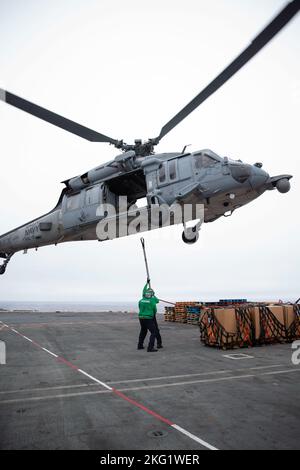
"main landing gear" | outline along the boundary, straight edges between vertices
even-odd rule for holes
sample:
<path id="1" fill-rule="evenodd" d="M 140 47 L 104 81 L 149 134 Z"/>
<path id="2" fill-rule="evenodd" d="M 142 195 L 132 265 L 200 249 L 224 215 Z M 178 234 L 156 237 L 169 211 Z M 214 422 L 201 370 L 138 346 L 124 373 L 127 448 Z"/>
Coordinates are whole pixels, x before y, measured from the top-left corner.
<path id="1" fill-rule="evenodd" d="M 199 221 L 195 226 L 191 227 L 187 227 L 185 222 L 184 224 L 183 222 L 184 230 L 182 233 L 182 240 L 187 244 L 194 244 L 199 238 L 199 231 L 200 231 L 203 220 L 199 220 Z"/>

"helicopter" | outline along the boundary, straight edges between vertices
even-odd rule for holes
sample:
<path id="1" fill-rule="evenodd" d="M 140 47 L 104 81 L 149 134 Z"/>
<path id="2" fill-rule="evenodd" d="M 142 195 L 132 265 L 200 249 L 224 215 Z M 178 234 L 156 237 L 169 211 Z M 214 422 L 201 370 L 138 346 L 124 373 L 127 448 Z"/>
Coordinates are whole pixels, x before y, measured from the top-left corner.
<path id="1" fill-rule="evenodd" d="M 290 189 L 290 180 L 293 175 L 286 174 L 271 176 L 263 169 L 261 161 L 251 164 L 221 156 L 208 149 L 188 153 L 185 146 L 183 152 L 155 153 L 154 149 L 161 139 L 215 92 L 259 52 L 299 11 L 300 4 L 299 0 L 293 0 L 259 33 L 246 49 L 235 59 L 191 101 L 163 126 L 158 136 L 144 141 L 136 139 L 133 144 L 127 144 L 122 140 L 114 139 L 77 123 L 0 88 L 0 100 L 32 115 L 89 141 L 107 143 L 114 146 L 121 151 L 113 160 L 100 165 L 82 174 L 63 181 L 64 187 L 56 205 L 50 212 L 0 236 L 0 257 L 4 260 L 0 270 L 0 274 L 4 274 L 10 260 L 15 253 L 50 245 L 73 241 L 94 240 L 103 241 L 98 235 L 97 226 L 107 215 L 107 211 L 99 211 L 99 207 L 110 204 L 116 210 L 112 217 L 118 223 L 126 214 L 126 224 L 128 225 L 138 201 L 146 198 L 147 202 L 145 209 L 148 217 L 153 206 L 159 209 L 164 205 L 170 208 L 175 203 L 182 207 L 187 204 L 194 207 L 199 203 L 203 208 L 202 215 L 198 218 L 196 213 L 192 212 L 191 220 L 198 220 L 192 227 L 188 227 L 185 219 L 180 220 L 184 227 L 182 238 L 185 243 L 192 244 L 198 240 L 200 229 L 203 223 L 213 222 L 222 216 L 230 216 L 234 211 L 262 195 L 265 191 L 277 189 L 281 193 L 287 193 Z M 160 213 L 158 228 L 166 225 L 162 219 Z M 167 225 L 180 222 L 169 217 Z M 121 206 L 118 200 L 126 197 L 126 205 Z M 121 235 L 117 229 L 114 236 L 106 239 L 117 238 Z"/>

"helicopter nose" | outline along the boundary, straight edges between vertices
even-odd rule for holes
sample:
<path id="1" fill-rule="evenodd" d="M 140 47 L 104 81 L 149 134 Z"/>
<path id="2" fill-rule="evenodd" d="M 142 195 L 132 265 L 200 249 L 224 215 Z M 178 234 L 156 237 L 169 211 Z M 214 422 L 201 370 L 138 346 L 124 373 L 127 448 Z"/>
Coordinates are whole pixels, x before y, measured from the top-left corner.
<path id="1" fill-rule="evenodd" d="M 251 175 L 249 181 L 253 189 L 259 189 L 265 186 L 270 177 L 269 178 L 269 174 L 260 167 L 253 165 L 251 169 Z"/>
<path id="2" fill-rule="evenodd" d="M 230 162 L 230 168 L 232 177 L 239 183 L 244 183 L 248 182 L 253 189 L 258 190 L 264 188 L 266 184 L 269 180 L 269 174 L 262 169 L 262 163 L 257 163 L 253 165 L 248 164 L 241 162 Z"/>
<path id="3" fill-rule="evenodd" d="M 230 162 L 230 164 L 229 164 L 232 177 L 239 183 L 245 183 L 251 177 L 252 173 L 252 169 L 251 165 L 240 162 Z"/>

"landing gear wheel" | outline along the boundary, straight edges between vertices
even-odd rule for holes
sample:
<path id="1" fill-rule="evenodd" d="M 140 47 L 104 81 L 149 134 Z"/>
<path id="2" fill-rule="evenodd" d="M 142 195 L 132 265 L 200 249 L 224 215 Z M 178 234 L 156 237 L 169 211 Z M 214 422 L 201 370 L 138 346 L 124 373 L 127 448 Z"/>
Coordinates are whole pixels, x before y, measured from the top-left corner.
<path id="1" fill-rule="evenodd" d="M 199 238 L 199 233 L 200 232 L 196 231 L 195 227 L 191 228 L 188 228 L 184 231 L 182 233 L 182 240 L 187 244 L 192 244 L 196 243 Z"/>
<path id="2" fill-rule="evenodd" d="M 0 266 L 0 275 L 3 275 L 4 274 L 6 270 L 6 266 L 5 265 L 1 265 L 3 266 Z"/>
<path id="3" fill-rule="evenodd" d="M 193 244 L 197 242 L 199 238 L 199 232 L 201 228 L 201 226 L 204 221 L 204 219 L 200 219 L 198 223 L 195 226 L 191 227 L 187 227 L 185 222 L 184 224 L 183 222 L 184 230 L 182 234 L 182 240 L 187 244 Z"/>

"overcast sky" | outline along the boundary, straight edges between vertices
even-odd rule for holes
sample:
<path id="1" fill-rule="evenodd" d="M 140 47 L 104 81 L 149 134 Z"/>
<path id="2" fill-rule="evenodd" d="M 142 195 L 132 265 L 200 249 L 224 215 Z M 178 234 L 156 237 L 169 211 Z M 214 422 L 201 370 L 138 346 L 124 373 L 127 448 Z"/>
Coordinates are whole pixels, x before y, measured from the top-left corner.
<path id="1" fill-rule="evenodd" d="M 284 0 L 28 0 L 0 0 L 0 86 L 14 93 L 114 138 L 131 142 L 136 138 L 155 137 L 165 123 L 215 77 L 286 4 Z M 286 173 L 294 175 L 291 192 L 284 194 L 271 190 L 249 205 L 236 211 L 232 217 L 203 225 L 198 243 L 190 247 L 181 241 L 182 227 L 167 228 L 146 235 L 152 281 L 158 295 L 169 300 L 212 299 L 238 297 L 257 299 L 294 299 L 300 296 L 299 204 L 300 194 L 299 112 L 300 96 L 300 15 L 297 16 L 253 59 L 235 76 L 164 139 L 156 151 L 181 151 L 185 144 L 191 144 L 190 151 L 208 147 L 222 156 L 226 155 L 250 163 L 261 161 L 271 176 Z M 51 210 L 56 203 L 63 186 L 60 181 L 84 172 L 114 157 L 119 151 L 105 144 L 90 143 L 0 102 L 1 207 L 0 234 Z M 146 279 L 139 235 L 100 244 L 96 242 L 76 242 L 17 254 L 0 280 L 0 300 L 136 300 Z"/>

